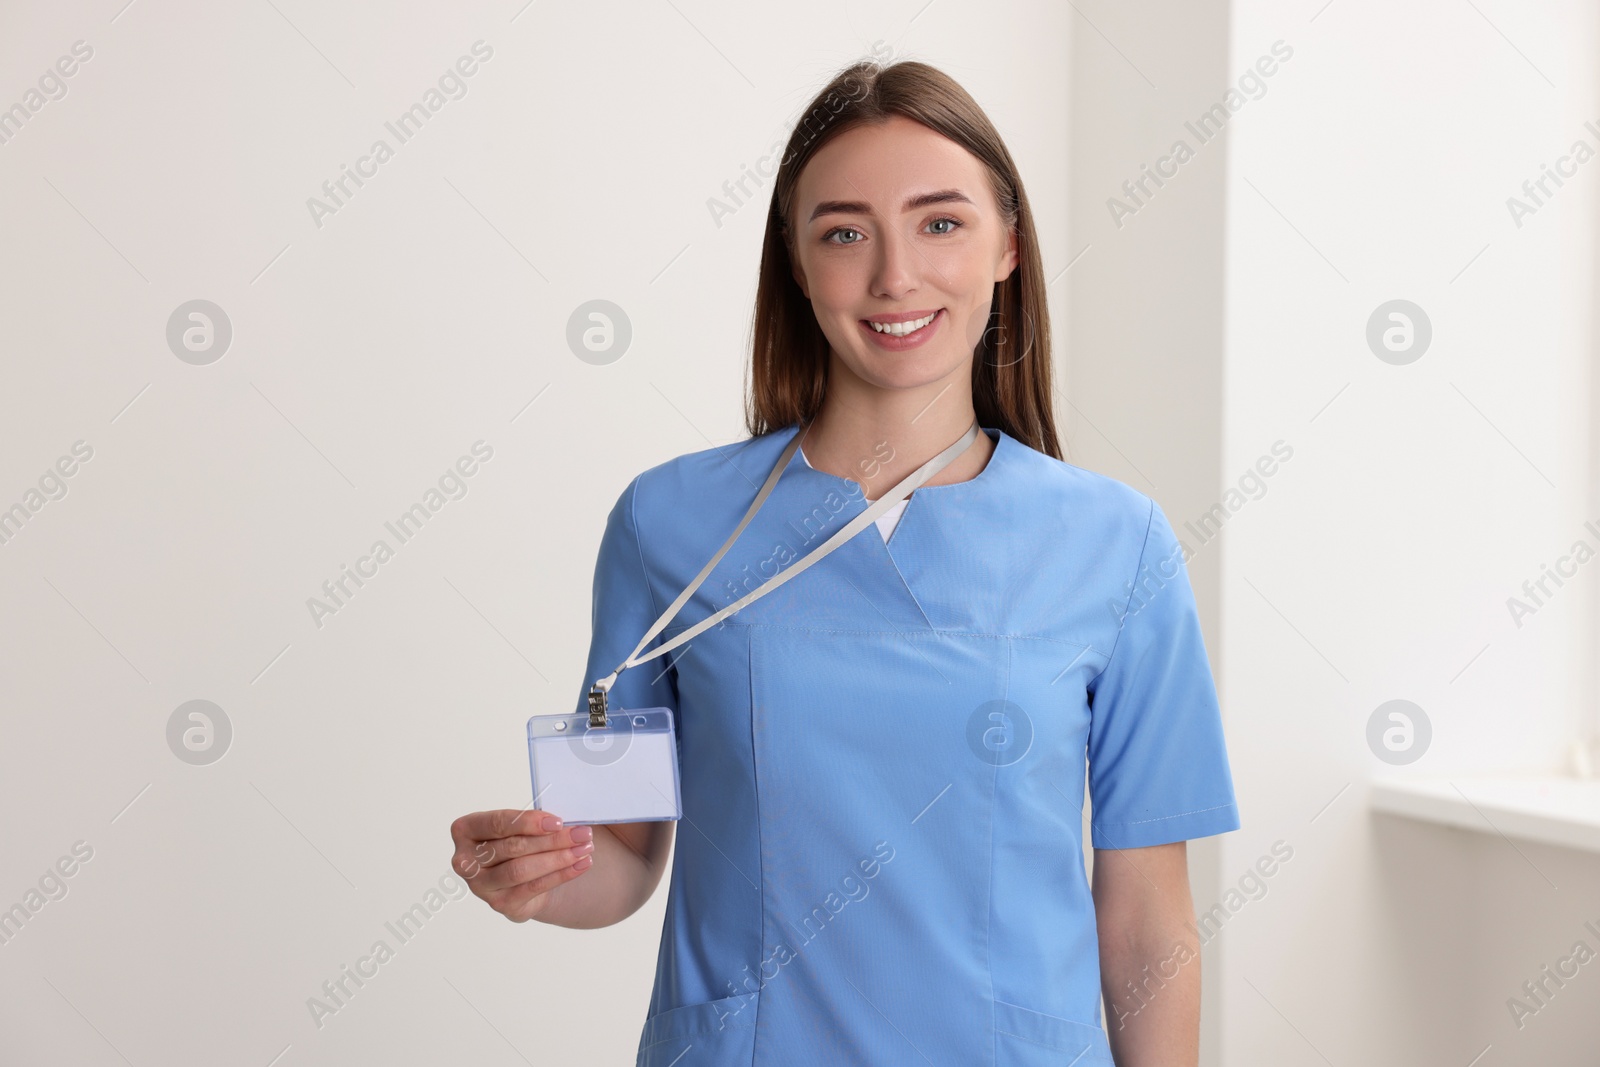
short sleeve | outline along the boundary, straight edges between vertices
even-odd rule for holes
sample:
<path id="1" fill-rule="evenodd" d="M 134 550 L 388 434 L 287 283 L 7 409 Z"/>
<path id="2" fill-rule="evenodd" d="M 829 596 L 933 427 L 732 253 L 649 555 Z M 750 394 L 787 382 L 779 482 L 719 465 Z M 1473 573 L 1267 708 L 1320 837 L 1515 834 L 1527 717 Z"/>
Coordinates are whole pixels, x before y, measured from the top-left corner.
<path id="1" fill-rule="evenodd" d="M 637 500 L 640 478 L 635 478 L 621 495 L 608 516 L 598 552 L 593 580 L 590 646 L 575 712 L 587 714 L 587 695 L 594 682 L 615 670 L 630 654 L 663 610 L 656 603 L 646 573 L 637 524 Z M 677 649 L 621 671 L 609 691 L 608 706 L 613 709 L 669 708 L 677 720 L 676 674 L 669 665 L 682 650 Z M 664 639 L 658 634 L 649 647 L 657 647 Z"/>
<path id="2" fill-rule="evenodd" d="M 1128 589 L 1119 631 L 1106 665 L 1089 687 L 1091 718 L 1088 751 L 1093 846 L 1097 848 L 1143 847 L 1227 832 L 1240 827 L 1219 706 L 1181 546 L 1161 509 L 1151 500 L 1148 527 L 1131 586 L 1119 584 L 1119 591 Z"/>

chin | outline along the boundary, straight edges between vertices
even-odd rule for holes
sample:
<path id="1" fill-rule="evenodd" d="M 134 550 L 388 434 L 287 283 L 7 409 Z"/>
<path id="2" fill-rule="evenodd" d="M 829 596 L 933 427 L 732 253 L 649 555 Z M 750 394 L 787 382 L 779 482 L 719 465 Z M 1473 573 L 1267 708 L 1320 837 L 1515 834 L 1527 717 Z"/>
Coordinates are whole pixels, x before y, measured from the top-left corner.
<path id="1" fill-rule="evenodd" d="M 917 354 L 915 358 L 889 353 L 872 353 L 867 358 L 867 362 L 854 368 L 857 377 L 875 387 L 889 389 L 904 389 L 921 387 L 945 380 L 959 368 L 957 362 L 943 355 Z"/>

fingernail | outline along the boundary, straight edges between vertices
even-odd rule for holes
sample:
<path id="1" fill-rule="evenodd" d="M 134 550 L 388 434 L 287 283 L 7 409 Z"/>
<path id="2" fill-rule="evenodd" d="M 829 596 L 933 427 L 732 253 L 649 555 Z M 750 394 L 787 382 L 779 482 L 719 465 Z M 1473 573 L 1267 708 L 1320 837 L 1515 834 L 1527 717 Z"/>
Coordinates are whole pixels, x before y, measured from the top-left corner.
<path id="1" fill-rule="evenodd" d="M 573 829 L 571 835 L 572 839 L 577 842 L 588 842 L 593 840 L 593 832 L 591 827 L 587 826 L 578 826 Z"/>
<path id="2" fill-rule="evenodd" d="M 559 830 L 562 825 L 562 820 L 558 817 L 551 815 L 546 815 L 543 821 L 543 827 L 546 832 L 553 832 Z"/>
<path id="3" fill-rule="evenodd" d="M 580 855 L 590 852 L 594 846 L 592 842 L 585 842 L 574 847 L 573 851 Z"/>

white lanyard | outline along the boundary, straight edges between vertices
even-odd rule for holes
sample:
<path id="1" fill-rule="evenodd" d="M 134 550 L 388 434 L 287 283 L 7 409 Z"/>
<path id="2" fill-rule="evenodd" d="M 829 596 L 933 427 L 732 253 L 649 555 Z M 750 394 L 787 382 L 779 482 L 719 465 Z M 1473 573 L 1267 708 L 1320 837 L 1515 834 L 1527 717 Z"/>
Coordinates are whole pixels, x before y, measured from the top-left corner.
<path id="1" fill-rule="evenodd" d="M 939 472 L 975 442 L 981 430 L 976 418 L 963 436 L 920 467 L 871 504 L 824 543 L 744 597 L 731 604 L 642 656 L 638 654 L 669 623 L 733 544 L 772 491 L 801 442 L 804 427 L 796 431 L 737 527 L 718 551 L 647 632 L 629 657 L 609 675 L 595 682 L 588 697 L 591 728 L 606 726 L 607 692 L 621 671 L 666 653 L 804 571 L 875 520 Z"/>

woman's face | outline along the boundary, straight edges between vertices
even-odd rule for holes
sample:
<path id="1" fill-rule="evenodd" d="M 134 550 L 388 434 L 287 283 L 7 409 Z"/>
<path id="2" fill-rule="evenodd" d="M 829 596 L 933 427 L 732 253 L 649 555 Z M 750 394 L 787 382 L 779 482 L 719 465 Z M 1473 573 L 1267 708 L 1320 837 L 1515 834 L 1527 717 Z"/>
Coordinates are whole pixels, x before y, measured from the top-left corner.
<path id="1" fill-rule="evenodd" d="M 1012 273 L 1017 261 L 1015 233 L 1002 220 L 982 162 L 959 145 L 911 119 L 893 115 L 885 124 L 858 126 L 831 140 L 807 163 L 798 180 L 793 209 L 794 271 L 839 364 L 864 382 L 883 388 L 917 387 L 969 374 L 973 352 L 989 326 L 994 285 Z M 870 325 L 911 320 L 897 332 L 931 316 L 932 322 L 901 338 Z"/>

